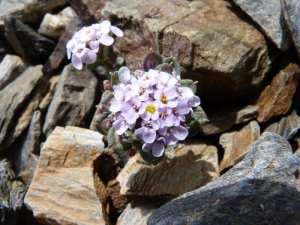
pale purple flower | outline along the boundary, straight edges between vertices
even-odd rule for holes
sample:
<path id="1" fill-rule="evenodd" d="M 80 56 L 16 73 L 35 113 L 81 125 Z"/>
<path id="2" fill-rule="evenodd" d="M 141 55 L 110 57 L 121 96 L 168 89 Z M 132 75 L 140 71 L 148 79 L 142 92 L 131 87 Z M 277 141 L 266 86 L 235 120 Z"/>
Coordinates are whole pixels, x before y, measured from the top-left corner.
<path id="1" fill-rule="evenodd" d="M 173 76 L 167 73 L 163 72 L 159 72 L 159 75 L 157 77 L 157 83 L 156 85 L 157 89 L 161 89 L 169 87 L 174 87 L 178 82 L 178 80 Z"/>
<path id="2" fill-rule="evenodd" d="M 165 148 L 165 141 L 163 137 L 160 137 L 152 143 L 147 143 L 143 144 L 142 149 L 143 151 L 147 152 L 151 150 L 152 150 L 152 152 L 153 156 L 158 157 L 162 156 L 164 152 Z"/>
<path id="3" fill-rule="evenodd" d="M 122 135 L 128 128 L 131 129 L 136 125 L 134 124 L 129 124 L 126 120 L 125 118 L 121 117 L 120 117 L 112 124 L 118 135 Z"/>
<path id="4" fill-rule="evenodd" d="M 178 99 L 182 101 L 182 100 L 186 100 L 187 102 L 187 100 L 192 98 L 194 95 L 192 91 L 189 87 L 177 87 Z"/>
<path id="5" fill-rule="evenodd" d="M 136 136 L 140 139 L 144 141 L 146 143 L 153 143 L 156 137 L 156 130 L 158 130 L 159 126 L 156 121 L 143 121 L 142 124 L 142 126 L 135 131 L 134 134 Z"/>
<path id="6" fill-rule="evenodd" d="M 141 101 L 137 98 L 131 98 L 129 101 L 124 103 L 121 108 L 121 113 L 129 124 L 132 124 L 136 122 L 137 118 L 139 118 L 139 109 L 141 105 Z"/>
<path id="7" fill-rule="evenodd" d="M 166 108 L 160 108 L 159 111 L 159 116 L 157 120 L 160 127 L 160 128 L 173 126 L 174 122 L 174 120 L 172 114 L 172 109 L 170 108 L 164 107 Z"/>
<path id="8" fill-rule="evenodd" d="M 159 129 L 159 134 L 163 136 L 165 140 L 167 146 L 173 145 L 177 143 L 179 139 L 180 140 L 184 140 L 187 137 L 188 133 L 188 129 L 180 125 L 176 125 L 178 126 L 166 127 Z"/>
<path id="9" fill-rule="evenodd" d="M 153 119 L 151 120 L 156 120 L 159 116 L 159 110 L 158 112 L 159 106 L 159 102 L 157 101 L 148 100 L 145 102 L 143 102 L 141 107 L 140 108 L 139 113 L 142 119 L 147 121 L 148 120 Z"/>
<path id="10" fill-rule="evenodd" d="M 168 88 L 157 90 L 154 92 L 154 99 L 160 100 L 159 101 L 159 107 L 161 108 L 165 107 L 169 107 L 171 108 L 176 107 L 178 103 L 178 98 L 177 100 L 178 94 L 176 90 L 176 87 L 170 87 Z"/>

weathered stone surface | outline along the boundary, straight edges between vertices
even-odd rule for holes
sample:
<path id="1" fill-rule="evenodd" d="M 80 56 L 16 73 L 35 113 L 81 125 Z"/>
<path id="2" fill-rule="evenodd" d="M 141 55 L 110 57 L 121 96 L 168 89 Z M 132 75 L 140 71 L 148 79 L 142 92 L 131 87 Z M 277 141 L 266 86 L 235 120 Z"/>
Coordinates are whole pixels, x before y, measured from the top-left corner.
<path id="1" fill-rule="evenodd" d="M 124 195 L 144 196 L 159 197 L 167 197 L 165 198 L 175 197 L 204 185 L 219 177 L 219 171 L 217 149 L 215 146 L 209 145 L 202 142 L 189 140 L 189 143 L 181 144 L 173 151 L 167 152 L 165 159 L 159 164 L 154 167 L 148 165 L 143 162 L 139 154 L 137 154 L 130 159 L 118 176 L 116 180 L 120 182 L 121 188 L 120 194 Z"/>
<path id="2" fill-rule="evenodd" d="M 45 62 L 55 47 L 55 42 L 39 34 L 34 30 L 28 26 L 24 24 L 19 20 L 11 16 L 7 16 L 5 19 L 5 36 L 7 40 L 16 53 L 21 56 L 24 60 L 33 62 L 37 64 Z"/>
<path id="3" fill-rule="evenodd" d="M 289 32 L 286 24 L 284 18 L 281 7 L 280 1 L 276 0 L 263 1 L 249 0 L 232 0 L 244 11 L 261 27 L 263 31 L 278 48 L 284 51 L 291 47 L 291 40 L 289 36 Z"/>
<path id="4" fill-rule="evenodd" d="M 35 111 L 32 117 L 29 128 L 27 130 L 24 135 L 16 146 L 15 145 L 13 150 L 14 160 L 14 168 L 16 176 L 22 178 L 28 189 L 30 185 L 37 165 L 40 149 L 40 140 L 42 132 L 41 123 L 41 111 Z"/>
<path id="5" fill-rule="evenodd" d="M 224 220 L 228 224 L 263 224 L 284 224 L 288 221 L 289 224 L 297 224 L 300 220 L 300 215 L 293 210 L 300 207 L 300 194 L 295 186 L 295 174 L 298 168 L 300 162 L 299 158 L 293 155 L 290 145 L 286 140 L 278 135 L 269 133 L 265 133 L 260 138 L 251 148 L 250 152 L 246 156 L 243 161 L 238 164 L 218 179 L 197 190 L 187 193 L 161 207 L 148 218 L 148 225 L 179 224 L 224 224 Z"/>
<path id="6" fill-rule="evenodd" d="M 263 35 L 256 29 L 254 24 L 246 14 L 242 13 L 238 7 L 226 1 L 165 1 L 161 0 L 153 1 L 115 0 L 117 1 L 108 1 L 102 11 L 104 17 L 118 21 L 124 22 L 124 37 L 117 38 L 114 46 L 116 51 L 124 57 L 127 65 L 132 69 L 136 69 L 142 62 L 144 55 L 151 49 L 161 52 L 164 56 L 172 56 L 177 58 L 182 67 L 187 70 L 183 75 L 198 81 L 199 93 L 203 103 L 228 105 L 238 101 L 245 102 L 260 92 L 266 74 L 275 55 L 267 45 Z"/>
<path id="7" fill-rule="evenodd" d="M 41 69 L 42 66 L 39 65 L 34 67 L 29 67 L 17 78 L 13 82 L 8 85 L 2 90 L 0 92 L 0 111 L 2 116 L 0 118 L 0 145 L 4 141 L 7 134 L 8 134 L 9 130 L 16 120 L 19 120 L 16 117 L 18 111 L 25 103 L 29 98 L 31 93 L 32 93 L 36 86 L 40 83 L 43 76 Z M 4 149 L 0 149 L 0 151 Z M 7 97 L 10 96 L 10 98 Z"/>
<path id="8" fill-rule="evenodd" d="M 101 20 L 102 18 L 101 11 L 104 6 L 106 2 L 106 0 L 71 0 L 67 1 L 69 2 L 71 6 L 75 11 L 79 17 L 81 22 L 84 24 L 82 25 L 91 25 L 91 24 Z"/>
<path id="9" fill-rule="evenodd" d="M 148 218 L 154 210 L 158 207 L 152 204 L 147 204 L 132 202 L 130 203 L 129 203 L 123 212 L 118 219 L 116 224 L 119 225 L 133 225 L 131 224 L 138 225 L 143 225 L 147 224 L 147 220 Z"/>
<path id="10" fill-rule="evenodd" d="M 7 159 L 0 160 L 0 208 L 1 212 L 0 223 L 3 225 L 12 225 L 16 224 L 18 216 L 19 211 L 23 203 L 23 199 L 26 192 L 26 187 L 19 181 L 15 180 L 15 175 L 12 169 L 10 164 Z"/>
<path id="11" fill-rule="evenodd" d="M 250 105 L 249 106 L 243 107 L 229 108 L 225 108 L 217 110 L 210 111 L 206 111 L 209 121 L 203 125 L 200 126 L 200 132 L 205 135 L 209 135 L 223 132 L 229 130 L 233 125 L 242 123 L 248 121 L 257 117 L 257 107 Z"/>
<path id="12" fill-rule="evenodd" d="M 235 165 L 243 159 L 245 155 L 249 152 L 250 148 L 255 141 L 260 137 L 260 129 L 259 125 L 256 120 L 253 120 L 240 129 L 232 132 L 224 133 L 220 136 L 219 142 L 220 144 L 225 150 L 224 156 L 220 164 L 220 171 L 227 168 L 231 167 Z"/>
<path id="13" fill-rule="evenodd" d="M 38 30 L 38 33 L 47 37 L 49 37 L 58 40 L 68 25 L 72 20 L 78 20 L 78 17 L 75 12 L 71 7 L 67 7 L 59 13 L 57 15 L 53 15 L 48 13 L 44 16 L 43 20 Z"/>
<path id="14" fill-rule="evenodd" d="M 85 68 L 81 70 L 77 70 L 71 65 L 66 66 L 61 75 L 61 77 L 56 90 L 53 98 L 48 109 L 45 122 L 43 128 L 43 132 L 48 136 L 55 127 L 56 126 L 63 126 L 72 125 L 77 126 L 82 125 L 84 120 L 94 106 L 94 102 L 97 84 L 98 84 L 98 80 L 95 77 L 91 71 Z"/>
<path id="15" fill-rule="evenodd" d="M 289 110 L 292 103 L 292 99 L 298 85 L 298 81 L 300 76 L 300 70 L 297 64 L 290 64 L 278 73 L 273 79 L 270 85 L 267 86 L 261 94 L 259 98 L 255 104 L 258 108 L 258 114 L 257 121 L 262 122 L 268 121 L 272 117 L 284 114 Z"/>
<path id="16" fill-rule="evenodd" d="M 51 11 L 52 9 L 66 5 L 68 1 L 66 0 L 20 0 L 2 0 L 0 3 L 0 30 L 4 29 L 3 28 L 4 23 L 3 21 L 6 15 L 12 15 L 23 22 L 24 23 L 31 23 L 36 24 L 41 21 L 43 17 L 46 13 Z"/>
<path id="17" fill-rule="evenodd" d="M 300 58 L 300 2 L 296 0 L 281 0 L 281 3 L 284 17 L 286 21 L 288 27 L 290 31 L 292 39 L 296 48 L 297 49 L 299 58 Z"/>
<path id="18" fill-rule="evenodd" d="M 34 215 L 40 222 L 50 224 L 105 224 L 103 217 L 102 206 L 97 196 L 94 185 L 93 170 L 94 161 L 101 155 L 104 150 L 104 144 L 102 141 L 102 135 L 97 132 L 75 127 L 56 127 L 47 140 L 42 149 L 37 169 L 32 183 L 25 198 L 25 203 L 27 207 L 33 211 Z"/>
<path id="19" fill-rule="evenodd" d="M 296 110 L 292 110 L 289 114 L 282 117 L 273 121 L 270 121 L 268 125 L 264 130 L 263 132 L 269 132 L 274 133 L 280 135 L 286 139 L 289 140 L 295 135 L 300 128 L 300 118 L 297 114 Z"/>
<path id="20" fill-rule="evenodd" d="M 20 57 L 12 55 L 6 55 L 0 65 L 0 90 L 1 90 L 18 76 L 24 71 L 26 67 L 24 63 Z"/>
<path id="21" fill-rule="evenodd" d="M 4 31 L 2 35 L 0 35 L 0 62 L 2 61 L 5 56 L 10 54 L 11 55 L 15 54 L 7 41 L 4 36 Z"/>
<path id="22" fill-rule="evenodd" d="M 44 73 L 50 75 L 48 74 L 53 74 L 53 72 L 60 68 L 66 58 L 66 45 L 68 41 L 72 38 L 77 29 L 78 21 L 76 20 L 71 22 L 63 33 L 58 42 L 54 50 L 44 65 L 43 70 Z"/>
<path id="23" fill-rule="evenodd" d="M 53 98 L 57 85 L 58 81 L 59 83 L 60 76 L 52 76 L 49 81 L 50 85 L 49 86 L 48 91 L 41 101 L 38 108 L 42 111 L 45 111 L 47 109 L 51 102 Z"/>

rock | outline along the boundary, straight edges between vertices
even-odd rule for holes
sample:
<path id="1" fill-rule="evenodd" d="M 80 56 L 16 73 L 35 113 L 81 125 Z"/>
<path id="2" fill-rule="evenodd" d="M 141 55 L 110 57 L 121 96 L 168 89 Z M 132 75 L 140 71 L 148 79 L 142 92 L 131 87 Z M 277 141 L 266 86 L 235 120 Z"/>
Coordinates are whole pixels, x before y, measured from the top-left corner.
<path id="1" fill-rule="evenodd" d="M 52 76 L 49 81 L 50 85 L 49 86 L 48 91 L 41 101 L 38 108 L 42 111 L 44 112 L 47 109 L 51 102 L 57 86 L 58 81 L 59 83 L 60 76 Z"/>
<path id="2" fill-rule="evenodd" d="M 3 225 L 12 225 L 16 224 L 21 206 L 23 205 L 23 199 L 26 192 L 26 189 L 22 182 L 16 180 L 15 175 L 12 169 L 10 164 L 7 159 L 0 160 L 0 208 L 1 212 L 0 223 Z"/>
<path id="3" fill-rule="evenodd" d="M 116 224 L 119 225 L 133 225 L 131 224 L 138 225 L 143 225 L 147 224 L 147 220 L 148 218 L 154 210 L 158 207 L 152 204 L 147 204 L 132 202 L 133 203 L 129 203 L 126 208 L 123 212 L 118 219 Z"/>
<path id="4" fill-rule="evenodd" d="M 102 141 L 102 135 L 97 132 L 75 127 L 56 127 L 47 140 L 42 149 L 36 173 L 24 201 L 27 207 L 32 210 L 34 215 L 39 222 L 50 224 L 105 224 L 103 217 L 102 206 L 97 196 L 94 184 L 93 172 L 95 160 L 104 152 L 104 144 Z"/>
<path id="5" fill-rule="evenodd" d="M 7 41 L 4 36 L 4 31 L 0 37 L 0 63 L 6 55 L 10 55 L 14 54 L 13 49 L 12 49 Z"/>
<path id="6" fill-rule="evenodd" d="M 29 67 L 11 83 L 4 88 L 4 89 L 0 91 L 0 112 L 2 112 L 2 116 L 0 118 L 0 144 L 2 144 L 6 137 L 9 132 L 10 127 L 11 128 L 15 121 L 20 119 L 16 117 L 19 109 L 21 108 L 30 97 L 31 94 L 39 83 L 40 83 L 43 76 L 41 69 L 42 66 L 39 65 L 34 67 Z M 12 96 L 9 99 L 8 96 Z M 0 149 L 0 151 L 4 149 Z"/>
<path id="7" fill-rule="evenodd" d="M 28 126 L 34 113 L 38 108 L 38 107 L 48 88 L 49 83 L 45 79 L 41 79 L 37 86 L 32 92 L 29 99 L 25 102 L 23 107 L 18 111 L 18 118 L 15 118 L 12 127 L 7 134 L 5 139 L 0 145 L 0 149 L 7 149 L 22 133 Z M 39 72 L 41 73 L 41 69 Z"/>
<path id="8" fill-rule="evenodd" d="M 209 135 L 219 133 L 221 133 L 230 129 L 233 125 L 242 123 L 253 119 L 257 117 L 257 107 L 250 105 L 245 107 L 225 108 L 219 109 L 211 111 L 206 111 L 207 116 L 209 121 L 204 124 L 200 126 L 200 132 L 205 135 Z"/>
<path id="9" fill-rule="evenodd" d="M 0 90 L 1 90 L 17 77 L 24 71 L 26 67 L 24 63 L 20 57 L 12 55 L 6 55 L 0 65 Z"/>
<path id="10" fill-rule="evenodd" d="M 258 109 L 258 114 L 257 120 L 260 122 L 264 122 L 275 116 L 281 115 L 286 113 L 290 108 L 292 103 L 292 99 L 298 85 L 298 81 L 300 76 L 300 71 L 299 67 L 295 64 L 290 64 L 278 73 L 273 79 L 270 85 L 268 85 L 260 95 L 259 98 L 255 104 Z"/>
<path id="11" fill-rule="evenodd" d="M 276 0 L 265 1 L 245 0 L 232 0 L 244 11 L 261 27 L 263 31 L 277 47 L 283 51 L 288 50 L 291 46 L 291 40 L 289 36 L 289 32 L 282 13 L 281 5 L 280 1 Z"/>
<path id="12" fill-rule="evenodd" d="M 67 2 L 69 2 L 71 6 L 79 17 L 84 26 L 88 26 L 98 21 L 101 21 L 103 17 L 102 18 L 101 12 L 102 8 L 103 8 L 107 1 L 105 0 L 70 0 Z"/>
<path id="13" fill-rule="evenodd" d="M 260 129 L 259 125 L 256 120 L 253 120 L 241 128 L 241 129 L 226 133 L 224 133 L 220 136 L 219 143 L 225 150 L 224 156 L 220 164 L 220 171 L 231 167 L 235 165 L 242 160 L 249 151 L 250 150 L 250 146 L 260 137 Z"/>
<path id="14" fill-rule="evenodd" d="M 55 47 L 55 42 L 39 34 L 31 28 L 23 23 L 19 20 L 11 16 L 7 16 L 5 19 L 5 36 L 7 40 L 16 53 L 21 56 L 24 60 L 32 62 L 36 64 L 44 63 L 48 58 L 51 53 Z"/>
<path id="15" fill-rule="evenodd" d="M 224 224 L 224 220 L 228 224 L 281 224 L 297 224 L 300 220 L 300 215 L 293 210 L 300 207 L 300 194 L 296 187 L 296 182 L 295 174 L 298 168 L 300 162 L 299 158 L 293 155 L 290 145 L 286 140 L 278 135 L 269 133 L 265 133 L 254 144 L 242 162 L 238 164 L 218 179 L 197 190 L 187 193 L 161 207 L 153 213 L 148 219 L 147 224 L 151 225 L 176 224 Z"/>
<path id="16" fill-rule="evenodd" d="M 150 1 L 117 0 L 115 1 L 108 1 L 102 11 L 104 17 L 121 23 L 123 25 L 124 37 L 115 39 L 114 49 L 125 59 L 127 67 L 134 70 L 141 64 L 144 56 L 151 48 L 167 57 L 171 55 L 178 60 L 183 69 L 183 76 L 198 81 L 199 93 L 202 103 L 222 105 L 233 104 L 239 102 L 243 104 L 261 91 L 267 73 L 273 60 L 277 53 L 273 51 L 272 46 L 268 46 L 264 36 L 255 28 L 255 24 L 236 6 L 227 1 L 183 1 L 179 0 L 169 1 L 158 0 L 154 2 Z"/>
<path id="17" fill-rule="evenodd" d="M 281 0 L 281 3 L 284 17 L 291 34 L 292 39 L 296 48 L 297 49 L 299 58 L 300 58 L 300 12 L 300 2 L 295 0 Z"/>
<path id="18" fill-rule="evenodd" d="M 56 126 L 68 126 L 66 125 L 78 126 L 82 125 L 84 120 L 88 115 L 90 111 L 94 108 L 94 102 L 97 84 L 98 84 L 98 81 L 91 71 L 85 68 L 81 70 L 77 70 L 70 64 L 64 68 L 59 82 L 53 98 L 48 109 L 45 121 L 43 128 L 43 132 L 48 136 Z"/>
<path id="19" fill-rule="evenodd" d="M 13 150 L 14 158 L 14 167 L 16 176 L 22 178 L 28 189 L 30 185 L 37 165 L 40 149 L 40 140 L 42 132 L 41 129 L 41 111 L 35 111 L 31 120 L 29 127 L 16 146 L 15 145 Z"/>
<path id="20" fill-rule="evenodd" d="M 127 196 L 147 196 L 165 198 L 170 198 L 175 197 L 204 185 L 219 177 L 219 171 L 217 149 L 215 146 L 209 145 L 202 142 L 189 140 L 189 143 L 181 144 L 173 151 L 167 152 L 164 160 L 154 167 L 144 163 L 139 154 L 137 154 L 131 158 L 117 177 L 121 187 L 120 194 Z"/>
<path id="21" fill-rule="evenodd" d="M 68 41 L 72 38 L 77 29 L 78 22 L 77 20 L 71 22 L 63 33 L 56 46 L 52 53 L 44 65 L 43 70 L 44 74 L 51 75 L 56 71 L 62 66 L 64 61 L 66 58 L 66 45 Z"/>
<path id="22" fill-rule="evenodd" d="M 47 37 L 58 40 L 68 25 L 72 20 L 78 20 L 79 19 L 75 12 L 71 7 L 67 7 L 58 14 L 57 15 L 53 15 L 48 13 L 44 16 L 43 20 L 38 30 L 38 33 Z"/>
<path id="23" fill-rule="evenodd" d="M 41 0 L 43 1 L 37 0 L 16 0 L 12 1 L 8 0 L 4 0 L 0 2 L 0 30 L 3 30 L 4 23 L 3 21 L 6 15 L 12 15 L 23 22 L 23 23 L 27 23 L 36 24 L 40 22 L 45 14 L 53 9 L 66 5 L 68 1 L 66 0 Z"/>
<path id="24" fill-rule="evenodd" d="M 296 134 L 300 127 L 300 118 L 297 114 L 296 110 L 292 110 L 290 113 L 282 117 L 269 122 L 267 127 L 265 128 L 263 132 L 269 132 L 274 133 L 280 135 L 286 139 L 289 140 Z"/>

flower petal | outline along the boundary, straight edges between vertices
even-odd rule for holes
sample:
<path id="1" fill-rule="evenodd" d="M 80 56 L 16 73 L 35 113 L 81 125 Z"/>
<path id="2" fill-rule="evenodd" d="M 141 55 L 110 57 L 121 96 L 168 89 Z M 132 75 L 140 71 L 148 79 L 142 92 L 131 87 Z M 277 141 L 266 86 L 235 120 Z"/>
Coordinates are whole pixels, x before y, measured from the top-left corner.
<path id="1" fill-rule="evenodd" d="M 114 41 L 114 39 L 108 35 L 106 34 L 102 34 L 99 40 L 102 44 L 107 46 L 112 45 L 112 44 Z"/>
<path id="2" fill-rule="evenodd" d="M 153 156 L 158 157 L 162 156 L 164 152 L 165 146 L 162 141 L 155 141 L 153 144 L 152 148 L 152 152 Z"/>
<path id="3" fill-rule="evenodd" d="M 117 120 L 113 123 L 113 127 L 115 128 L 116 132 L 118 135 L 122 135 L 128 128 L 128 126 L 124 120 L 124 118 L 121 118 Z"/>
<path id="4" fill-rule="evenodd" d="M 84 48 L 81 54 L 81 58 L 82 62 L 89 64 L 91 64 L 95 62 L 97 57 L 95 53 L 96 52 L 94 52 L 91 50 L 87 48 Z"/>
<path id="5" fill-rule="evenodd" d="M 146 128 L 145 130 L 144 128 L 143 139 L 146 143 L 153 143 L 155 139 L 156 135 L 156 132 L 152 129 Z"/>
<path id="6" fill-rule="evenodd" d="M 125 84 L 129 84 L 131 79 L 130 70 L 126 67 L 125 66 L 120 68 L 118 73 L 118 77 L 121 82 Z"/>
<path id="7" fill-rule="evenodd" d="M 75 53 L 73 53 L 71 60 L 72 63 L 76 69 L 81 70 L 83 66 L 81 59 L 78 54 L 78 53 L 73 54 Z"/>
<path id="8" fill-rule="evenodd" d="M 172 128 L 172 132 L 174 136 L 175 137 L 179 140 L 183 140 L 187 137 L 188 133 L 188 131 L 185 127 L 181 126 L 175 126 Z"/>
<path id="9" fill-rule="evenodd" d="M 122 29 L 121 31 L 118 27 L 112 26 L 110 26 L 110 30 L 117 36 L 120 37 L 124 36 L 123 35 Z"/>

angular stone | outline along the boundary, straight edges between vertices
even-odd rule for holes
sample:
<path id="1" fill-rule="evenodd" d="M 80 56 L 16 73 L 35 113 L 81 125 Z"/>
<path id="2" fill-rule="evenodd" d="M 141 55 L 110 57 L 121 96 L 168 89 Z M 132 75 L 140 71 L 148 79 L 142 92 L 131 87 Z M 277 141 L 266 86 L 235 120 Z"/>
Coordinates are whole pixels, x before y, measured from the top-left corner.
<path id="1" fill-rule="evenodd" d="M 225 133 L 222 134 L 219 139 L 219 143 L 225 150 L 225 152 L 223 158 L 220 163 L 220 171 L 231 167 L 235 165 L 241 161 L 249 151 L 250 150 L 250 146 L 260 137 L 260 129 L 259 125 L 256 120 L 253 120 L 240 129 L 231 132 Z"/>
<path id="2" fill-rule="evenodd" d="M 6 55 L 0 65 L 0 90 L 1 90 L 12 81 L 17 77 L 24 71 L 26 67 L 25 64 L 20 57 L 12 55 Z"/>
<path id="3" fill-rule="evenodd" d="M 19 20 L 11 16 L 7 16 L 5 19 L 5 36 L 7 40 L 16 53 L 24 59 L 28 60 L 36 64 L 43 63 L 47 60 L 49 56 L 55 47 L 55 42 L 39 34 L 34 30 L 30 27 L 24 24 Z"/>
<path id="4" fill-rule="evenodd" d="M 102 11 L 103 17 L 121 22 L 126 21 L 124 28 L 124 37 L 115 39 L 114 49 L 125 59 L 127 66 L 134 70 L 141 64 L 144 56 L 151 48 L 155 51 L 161 52 L 164 56 L 171 56 L 176 57 L 183 68 L 183 77 L 187 77 L 198 81 L 199 93 L 203 103 L 228 105 L 238 101 L 245 102 L 261 91 L 267 73 L 276 54 L 272 50 L 272 46 L 268 47 L 264 36 L 256 29 L 254 24 L 247 15 L 241 12 L 237 6 L 231 4 L 227 1 L 168 1 L 158 0 L 154 2 L 145 0 L 140 1 L 128 0 L 118 0 L 114 1 L 108 1 Z"/>
<path id="5" fill-rule="evenodd" d="M 67 2 L 69 2 L 71 6 L 75 11 L 78 16 L 79 16 L 80 20 L 83 24 L 84 25 L 91 25 L 91 24 L 102 20 L 103 18 L 101 14 L 101 11 L 107 1 L 105 0 L 70 0 Z"/>
<path id="6" fill-rule="evenodd" d="M 78 20 L 76 20 L 71 22 L 63 33 L 58 42 L 55 48 L 48 59 L 44 65 L 43 70 L 44 74 L 51 75 L 61 67 L 66 58 L 66 45 L 67 43 L 72 37 L 78 28 L 77 26 L 78 24 Z"/>
<path id="7" fill-rule="evenodd" d="M 38 30 L 38 33 L 47 37 L 58 40 L 68 25 L 72 20 L 77 20 L 79 19 L 75 12 L 71 7 L 67 7 L 59 13 L 57 15 L 53 15 L 48 13 L 44 16 L 43 20 Z"/>
<path id="8" fill-rule="evenodd" d="M 26 191 L 26 187 L 19 181 L 15 179 L 15 175 L 12 169 L 10 164 L 7 159 L 0 160 L 0 206 L 1 212 L 0 223 L 3 225 L 15 225 L 17 221 L 19 212 L 23 203 L 23 199 L 25 195 Z"/>
<path id="9" fill-rule="evenodd" d="M 148 165 L 143 162 L 139 154 L 137 154 L 131 158 L 117 177 L 121 187 L 120 194 L 128 196 L 145 196 L 170 198 L 175 197 L 204 185 L 219 177 L 219 172 L 217 148 L 215 146 L 209 145 L 203 142 L 189 140 L 189 143 L 181 144 L 176 149 L 166 153 L 165 159 L 157 165 L 153 167 Z"/>
<path id="10" fill-rule="evenodd" d="M 14 168 L 16 176 L 21 178 L 29 189 L 37 164 L 40 150 L 40 139 L 42 134 L 41 125 L 41 111 L 35 111 L 31 120 L 28 130 L 24 134 L 21 139 L 18 143 L 13 149 L 14 161 Z"/>
<path id="11" fill-rule="evenodd" d="M 105 224 L 103 217 L 102 206 L 97 196 L 94 184 L 93 172 L 95 160 L 104 152 L 104 144 L 102 141 L 102 135 L 97 132 L 75 127 L 56 127 L 47 140 L 42 149 L 37 169 L 32 183 L 25 198 L 26 207 L 32 210 L 34 215 L 39 222 L 53 224 Z"/>
<path id="12" fill-rule="evenodd" d="M 44 79 L 41 79 L 41 80 L 37 86 L 32 92 L 29 99 L 25 102 L 24 106 L 18 111 L 18 118 L 15 118 L 12 127 L 7 134 L 5 139 L 0 145 L 0 149 L 5 149 L 9 147 L 22 133 L 28 126 L 34 113 L 38 108 L 39 104 L 46 93 L 46 92 L 48 88 L 49 82 Z"/>
<path id="13" fill-rule="evenodd" d="M 283 137 L 288 140 L 290 140 L 297 132 L 300 128 L 300 118 L 297 114 L 296 110 L 292 110 L 289 114 L 284 116 L 280 118 L 269 122 L 267 127 L 265 128 L 263 132 L 269 132 L 277 134 Z"/>
<path id="14" fill-rule="evenodd" d="M 263 1 L 249 0 L 232 0 L 244 11 L 261 27 L 263 31 L 277 47 L 283 51 L 288 50 L 291 46 L 291 40 L 289 36 L 289 32 L 282 13 L 281 5 L 280 1 L 276 0 Z"/>
<path id="15" fill-rule="evenodd" d="M 219 133 L 221 133 L 230 129 L 233 125 L 242 123 L 248 121 L 257 117 L 257 107 L 250 105 L 245 107 L 225 108 L 219 110 L 209 111 L 206 112 L 209 121 L 206 123 L 200 126 L 200 132 L 205 135 L 209 135 Z"/>
<path id="16" fill-rule="evenodd" d="M 293 210 L 300 207 L 300 193 L 296 188 L 296 179 L 295 175 L 299 165 L 300 161 L 298 157 L 293 155 L 290 145 L 286 140 L 278 135 L 270 133 L 265 133 L 260 138 L 251 148 L 250 151 L 242 161 L 218 179 L 197 190 L 187 193 L 161 207 L 148 218 L 147 224 L 151 225 L 176 224 L 224 224 L 224 220 L 228 224 L 250 224 L 248 225 L 260 224 L 278 224 L 284 224 L 288 221 L 289 224 L 297 224 L 300 220 L 300 215 Z"/>
<path id="17" fill-rule="evenodd" d="M 50 104 L 52 100 L 58 83 L 60 78 L 60 76 L 52 76 L 49 81 L 50 85 L 49 86 L 48 91 L 41 101 L 38 108 L 42 111 L 46 111 L 46 110 Z"/>
<path id="18" fill-rule="evenodd" d="M 23 23 L 27 23 L 36 24 L 41 21 L 43 17 L 46 13 L 51 11 L 52 9 L 60 7 L 66 5 L 68 1 L 66 0 L 42 0 L 44 1 L 36 0 L 21 0 L 23 1 L 15 0 L 14 1 L 8 0 L 4 0 L 0 2 L 0 30 L 2 30 L 4 25 L 3 19 L 4 19 L 6 15 L 12 15 L 23 22 Z"/>
<path id="19" fill-rule="evenodd" d="M 296 48 L 297 49 L 299 58 L 300 58 L 300 2 L 296 0 L 281 0 L 281 3 L 284 17 L 286 21 L 288 27 L 290 31 L 292 39 Z"/>
<path id="20" fill-rule="evenodd" d="M 25 103 L 29 98 L 31 94 L 35 88 L 41 81 L 43 74 L 41 70 L 42 66 L 39 65 L 35 67 L 29 67 L 17 78 L 13 82 L 8 85 L 2 90 L 0 92 L 0 111 L 2 115 L 0 118 L 0 144 L 3 142 L 11 127 L 17 119 L 16 116 L 18 111 Z M 0 151 L 4 149 L 0 149 Z"/>
<path id="21" fill-rule="evenodd" d="M 6 55 L 11 55 L 15 54 L 13 50 L 5 38 L 4 35 L 4 31 L 3 34 L 3 35 L 0 36 L 0 63 Z"/>
<path id="22" fill-rule="evenodd" d="M 70 64 L 64 68 L 59 82 L 53 98 L 48 109 L 45 121 L 43 128 L 43 132 L 48 136 L 56 126 L 64 126 L 71 125 L 77 126 L 82 125 L 84 120 L 88 115 L 91 110 L 94 106 L 94 102 L 97 84 L 98 84 L 98 81 L 91 71 L 85 68 L 81 70 L 77 70 Z"/>
<path id="23" fill-rule="evenodd" d="M 147 224 L 147 220 L 151 213 L 157 209 L 157 208 L 158 207 L 153 204 L 149 204 L 132 202 L 130 203 L 129 203 L 125 209 L 119 217 L 116 224 L 119 225 L 133 225 L 131 224 L 138 225 L 143 225 Z"/>
<path id="24" fill-rule="evenodd" d="M 292 103 L 292 99 L 298 85 L 298 81 L 300 76 L 300 70 L 297 64 L 290 64 L 278 73 L 273 79 L 270 85 L 266 87 L 255 104 L 258 108 L 258 114 L 257 121 L 262 122 L 268 121 L 272 117 L 284 114 L 289 110 Z"/>

